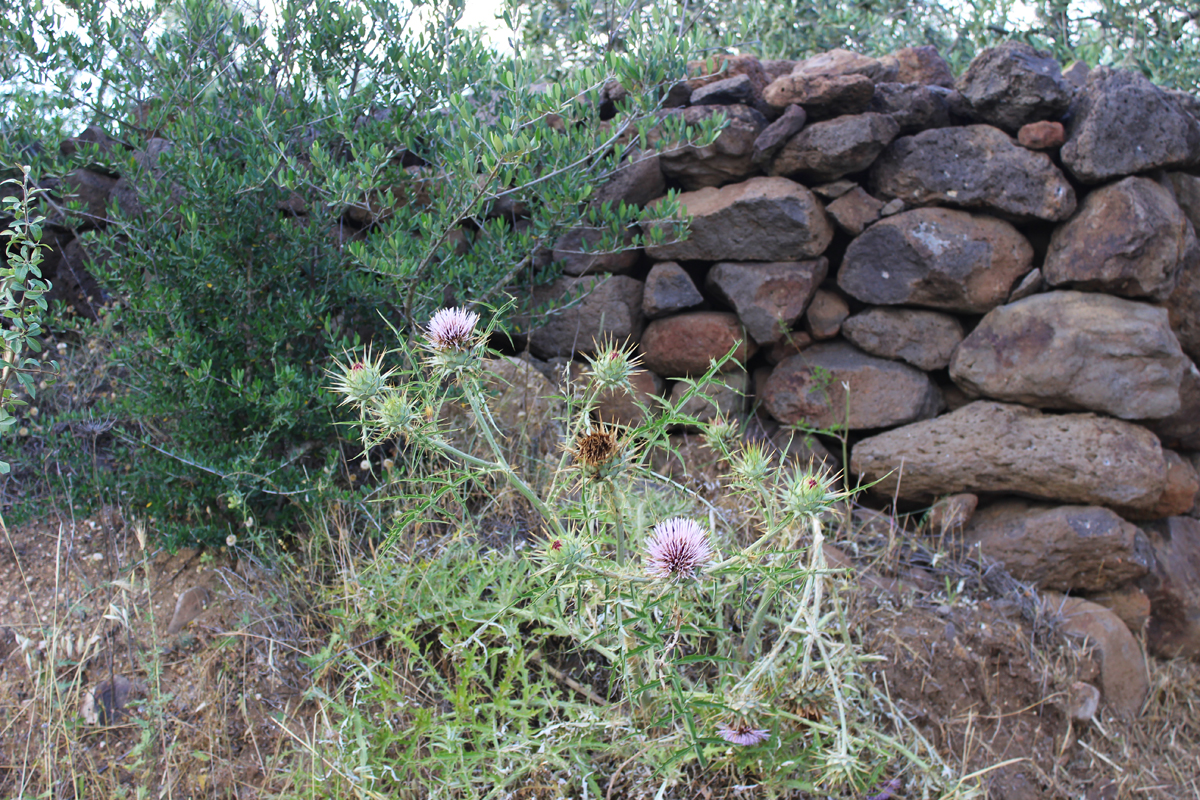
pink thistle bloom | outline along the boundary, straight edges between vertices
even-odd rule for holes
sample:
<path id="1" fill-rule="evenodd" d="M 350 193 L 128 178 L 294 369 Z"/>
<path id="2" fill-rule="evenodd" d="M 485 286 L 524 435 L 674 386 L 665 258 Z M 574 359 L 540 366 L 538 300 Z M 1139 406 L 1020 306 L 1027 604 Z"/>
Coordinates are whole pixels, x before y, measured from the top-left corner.
<path id="1" fill-rule="evenodd" d="M 448 308 L 437 311 L 431 319 L 427 329 L 426 336 L 429 342 L 435 349 L 458 351 L 464 350 L 470 345 L 475 333 L 475 328 L 479 320 L 478 314 L 459 308 Z"/>
<path id="2" fill-rule="evenodd" d="M 647 571 L 651 577 L 678 580 L 695 577 L 705 564 L 713 558 L 713 552 L 708 535 L 696 521 L 683 518 L 672 518 L 656 525 L 647 547 Z"/>
<path id="3" fill-rule="evenodd" d="M 732 726 L 723 723 L 718 725 L 716 734 L 729 743 L 741 746 L 750 746 L 762 743 L 768 739 L 770 734 L 768 730 L 751 728 L 747 723 L 740 721 Z"/>

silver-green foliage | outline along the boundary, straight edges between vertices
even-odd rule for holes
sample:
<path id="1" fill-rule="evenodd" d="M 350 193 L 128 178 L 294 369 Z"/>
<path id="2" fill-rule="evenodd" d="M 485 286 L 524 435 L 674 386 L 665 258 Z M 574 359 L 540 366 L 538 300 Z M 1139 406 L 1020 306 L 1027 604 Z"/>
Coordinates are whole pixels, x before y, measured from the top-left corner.
<path id="1" fill-rule="evenodd" d="M 22 179 L 4 181 L 17 187 L 18 194 L 3 197 L 3 213 L 12 218 L 11 225 L 0 233 L 6 240 L 3 259 L 0 263 L 0 316 L 4 321 L 0 333 L 0 434 L 8 435 L 17 421 L 9 409 L 28 403 L 16 395 L 18 389 L 31 398 L 35 396 L 39 377 L 57 371 L 57 363 L 40 357 L 43 316 L 47 310 L 46 294 L 51 287 L 41 274 L 45 245 L 41 244 L 43 219 L 32 213 L 33 201 L 39 191 L 30 185 L 29 172 L 26 166 Z M 0 459 L 0 474 L 8 473 L 12 465 Z"/>

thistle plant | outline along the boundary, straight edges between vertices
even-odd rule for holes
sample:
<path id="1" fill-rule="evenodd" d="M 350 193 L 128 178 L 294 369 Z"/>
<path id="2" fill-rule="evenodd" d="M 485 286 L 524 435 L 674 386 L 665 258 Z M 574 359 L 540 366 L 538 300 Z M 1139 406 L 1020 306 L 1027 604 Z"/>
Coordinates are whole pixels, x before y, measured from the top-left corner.
<path id="1" fill-rule="evenodd" d="M 718 360 L 675 401 L 656 398 L 655 407 L 642 406 L 644 423 L 622 427 L 596 419 L 599 400 L 605 392 L 628 391 L 636 363 L 628 346 L 600 343 L 582 387 L 566 393 L 563 436 L 556 465 L 547 478 L 535 482 L 533 465 L 514 456 L 489 406 L 487 342 L 495 320 L 482 327 L 479 317 L 462 309 L 446 309 L 385 357 L 350 357 L 333 369 L 333 387 L 358 409 L 363 443 L 369 448 L 395 438 L 451 476 L 447 480 L 492 501 L 497 487 L 508 486 L 526 501 L 542 525 L 527 579 L 502 602 L 485 603 L 468 615 L 479 627 L 456 651 L 487 650 L 512 621 L 565 641 L 606 666 L 611 701 L 600 710 L 671 764 L 726 764 L 774 787 L 818 787 L 827 795 L 860 797 L 877 784 L 915 768 L 929 780 L 926 765 L 902 743 L 879 730 L 861 665 L 871 659 L 849 639 L 841 596 L 844 577 L 825 561 L 823 520 L 835 505 L 849 499 L 832 475 L 812 465 L 781 465 L 763 443 L 745 442 L 737 419 L 721 416 L 705 424 L 683 412 L 687 402 L 714 383 L 735 351 Z M 721 493 L 708 499 L 653 471 L 653 455 L 671 449 L 670 431 L 680 425 L 700 430 L 717 458 L 729 467 Z M 481 448 L 464 447 L 439 421 L 443 404 L 466 405 Z M 470 491 L 461 492 L 454 507 L 423 506 L 429 521 L 469 525 Z M 381 617 L 412 613 L 399 603 L 389 612 L 385 605 Z M 421 493 L 429 478 L 420 477 L 406 494 Z"/>

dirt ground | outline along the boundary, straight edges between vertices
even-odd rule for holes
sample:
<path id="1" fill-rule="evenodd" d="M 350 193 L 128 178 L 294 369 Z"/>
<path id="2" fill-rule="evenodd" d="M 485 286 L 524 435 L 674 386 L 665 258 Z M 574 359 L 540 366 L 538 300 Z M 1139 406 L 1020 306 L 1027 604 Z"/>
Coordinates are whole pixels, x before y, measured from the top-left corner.
<path id="1" fill-rule="evenodd" d="M 290 774 L 322 723 L 319 708 L 303 698 L 313 679 L 313 663 L 300 658 L 321 651 L 323 634 L 298 581 L 287 581 L 234 549 L 219 553 L 145 551 L 136 525 L 125 525 L 119 513 L 108 511 L 87 519 L 51 518 L 11 529 L 0 552 L 0 796 L 101 797 L 135 786 L 150 788 L 155 796 L 260 798 L 288 790 Z M 1117 720 L 1102 711 L 1090 722 L 1071 721 L 1063 686 L 1094 678 L 1098 667 L 1089 654 L 1055 637 L 1052 623 L 1028 619 L 1027 604 L 1013 598 L 948 597 L 921 586 L 861 581 L 854 622 L 867 650 L 882 656 L 874 675 L 877 684 L 950 764 L 986 772 L 988 796 L 997 800 L 1167 798 L 1200 798 L 1200 665 L 1188 662 L 1150 663 L 1152 694 L 1138 720 Z"/>

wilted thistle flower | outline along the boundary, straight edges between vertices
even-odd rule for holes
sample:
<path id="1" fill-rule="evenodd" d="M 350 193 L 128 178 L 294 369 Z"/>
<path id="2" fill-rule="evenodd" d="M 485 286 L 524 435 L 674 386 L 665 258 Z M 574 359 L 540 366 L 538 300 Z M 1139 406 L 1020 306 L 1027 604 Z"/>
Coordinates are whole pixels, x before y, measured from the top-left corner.
<path id="1" fill-rule="evenodd" d="M 825 512 L 840 495 L 832 489 L 833 479 L 828 473 L 810 468 L 803 470 L 797 469 L 784 491 L 783 507 L 793 517 L 815 516 Z"/>
<path id="2" fill-rule="evenodd" d="M 765 729 L 755 729 L 744 721 L 740 720 L 732 725 L 722 723 L 717 726 L 717 734 L 727 742 L 741 746 L 750 746 L 762 743 L 768 739 L 770 735 L 769 731 Z"/>
<path id="3" fill-rule="evenodd" d="M 621 462 L 620 455 L 624 445 L 612 428 L 600 425 L 595 429 L 576 438 L 575 446 L 570 451 L 578 462 L 585 478 L 593 480 L 602 480 L 612 475 Z"/>
<path id="4" fill-rule="evenodd" d="M 683 518 L 673 518 L 656 524 L 647 547 L 647 572 L 652 577 L 681 581 L 687 578 L 694 578 L 714 556 L 707 532 L 695 521 Z"/>
<path id="5" fill-rule="evenodd" d="M 640 366 L 640 360 L 632 354 L 632 348 L 625 345 L 618 345 L 611 340 L 599 346 L 595 357 L 588 357 L 591 378 L 599 392 L 612 391 L 630 392 L 631 388 L 630 378 Z"/>
<path id="6" fill-rule="evenodd" d="M 390 370 L 386 371 L 382 369 L 383 355 L 373 359 L 369 347 L 360 360 L 352 360 L 348 365 L 335 361 L 335 370 L 330 373 L 334 376 L 333 390 L 345 396 L 341 404 L 354 403 L 363 406 L 385 390 L 388 378 L 394 373 Z"/>

